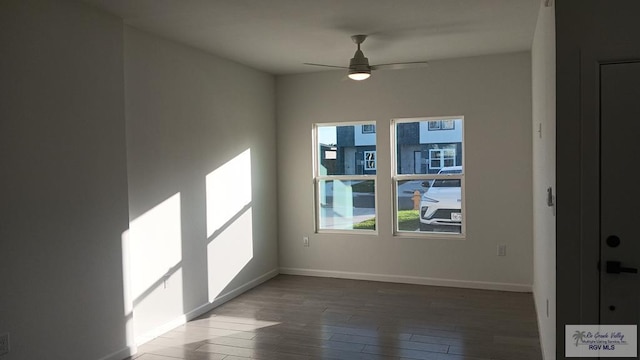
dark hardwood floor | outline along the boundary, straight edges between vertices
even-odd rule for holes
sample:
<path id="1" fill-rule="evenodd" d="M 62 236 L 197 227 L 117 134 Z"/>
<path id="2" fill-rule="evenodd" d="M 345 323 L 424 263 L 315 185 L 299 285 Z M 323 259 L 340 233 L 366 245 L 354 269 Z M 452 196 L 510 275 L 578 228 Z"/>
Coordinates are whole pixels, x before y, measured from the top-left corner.
<path id="1" fill-rule="evenodd" d="M 280 275 L 216 309 L 139 347 L 135 360 L 168 360 L 177 359 L 210 360 L 214 359 L 237 360 L 252 358 L 281 360 L 294 359 L 408 359 L 475 360 L 487 359 L 518 360 L 541 359 L 532 294 L 389 283 L 325 278 Z"/>

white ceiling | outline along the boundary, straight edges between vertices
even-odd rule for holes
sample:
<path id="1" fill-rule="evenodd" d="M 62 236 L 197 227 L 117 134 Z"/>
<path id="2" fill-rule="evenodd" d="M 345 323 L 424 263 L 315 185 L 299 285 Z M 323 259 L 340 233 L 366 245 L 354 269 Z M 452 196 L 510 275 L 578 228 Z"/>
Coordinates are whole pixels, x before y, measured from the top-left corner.
<path id="1" fill-rule="evenodd" d="M 531 46 L 540 0 L 82 0 L 123 18 L 126 24 L 206 51 L 273 74 L 288 74 L 322 70 L 301 64 L 307 62 L 346 66 L 355 51 L 355 45 L 349 37 L 355 34 L 369 34 L 361 48 L 372 64 L 440 59 L 529 50 Z"/>

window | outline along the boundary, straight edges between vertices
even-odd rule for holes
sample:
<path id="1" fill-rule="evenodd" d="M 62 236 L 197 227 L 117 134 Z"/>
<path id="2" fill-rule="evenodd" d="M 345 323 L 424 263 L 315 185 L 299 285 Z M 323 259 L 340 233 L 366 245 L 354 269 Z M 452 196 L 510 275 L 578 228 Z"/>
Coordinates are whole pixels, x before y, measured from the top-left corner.
<path id="1" fill-rule="evenodd" d="M 452 119 L 448 119 L 450 120 L 442 120 L 441 129 L 444 130 L 451 130 L 455 129 L 455 121 Z"/>
<path id="2" fill-rule="evenodd" d="M 373 124 L 366 124 L 362 125 L 362 133 L 364 134 L 368 134 L 375 133 L 375 125 Z"/>
<path id="3" fill-rule="evenodd" d="M 337 158 L 337 154 L 335 150 L 326 150 L 325 153 L 325 159 L 328 160 L 336 160 Z"/>
<path id="4" fill-rule="evenodd" d="M 376 144 L 376 136 L 364 135 L 365 128 L 375 130 L 375 123 L 342 123 L 340 124 L 315 124 L 314 129 L 314 171 L 316 231 L 350 232 L 357 231 L 369 232 L 376 231 L 376 171 L 377 167 Z"/>
<path id="5" fill-rule="evenodd" d="M 429 169 L 441 169 L 444 167 L 448 167 L 455 166 L 456 162 L 456 149 L 429 149 Z"/>
<path id="6" fill-rule="evenodd" d="M 376 151 L 364 151 L 364 164 L 365 170 L 376 170 Z"/>
<path id="7" fill-rule="evenodd" d="M 428 124 L 428 130 L 440 130 L 441 128 L 441 121 L 435 120 L 437 121 L 429 121 Z"/>
<path id="8" fill-rule="evenodd" d="M 463 117 L 445 117 L 447 118 L 397 119 L 392 121 L 393 176 L 394 194 L 394 229 L 396 234 L 414 234 L 463 235 L 465 231 L 464 202 L 464 178 L 463 155 L 464 142 L 463 131 Z M 451 130 L 436 132 L 432 130 Z"/>
<path id="9" fill-rule="evenodd" d="M 455 129 L 455 120 L 453 119 L 447 119 L 443 120 L 430 120 L 428 123 L 428 129 L 429 131 L 442 130 L 451 130 Z"/>

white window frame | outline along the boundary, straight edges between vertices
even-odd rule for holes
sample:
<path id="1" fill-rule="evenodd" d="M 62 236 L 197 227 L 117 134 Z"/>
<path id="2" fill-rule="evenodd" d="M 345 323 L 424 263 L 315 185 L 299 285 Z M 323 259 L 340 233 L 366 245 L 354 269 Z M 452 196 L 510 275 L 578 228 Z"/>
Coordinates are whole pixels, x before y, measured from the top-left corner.
<path id="1" fill-rule="evenodd" d="M 390 126 L 391 168 L 393 206 L 393 235 L 397 237 L 416 238 L 430 238 L 462 240 L 466 239 L 466 225 L 468 217 L 465 207 L 465 195 L 464 150 L 465 146 L 464 129 L 464 116 L 445 116 L 441 117 L 400 118 L 392 119 Z M 461 131 L 462 135 L 461 147 L 463 172 L 459 174 L 398 174 L 397 153 L 397 124 L 404 123 L 431 121 L 452 120 L 458 120 L 462 120 L 462 127 Z M 398 197 L 397 190 L 399 181 L 424 180 L 435 180 L 437 179 L 460 179 L 461 183 L 461 212 L 463 215 L 461 226 L 461 233 L 454 233 L 419 231 L 401 231 L 398 227 Z M 428 124 L 427 131 L 431 131 Z M 445 149 L 434 149 L 437 150 L 447 150 Z"/>
<path id="2" fill-rule="evenodd" d="M 325 123 L 319 123 L 313 124 L 313 148 L 312 152 L 313 164 L 313 185 L 314 223 L 315 233 L 361 234 L 372 235 L 377 235 L 379 228 L 378 186 L 377 175 L 377 169 L 375 174 L 333 175 L 324 175 L 320 174 L 319 167 L 320 163 L 319 152 L 320 146 L 318 136 L 318 128 L 330 126 L 353 126 L 373 124 L 375 129 L 376 121 L 355 121 L 351 122 Z M 321 204 L 320 197 L 320 186 L 321 181 L 349 181 L 351 180 L 360 181 L 373 180 L 374 182 L 375 230 L 349 229 L 320 229 L 320 208 Z M 376 152 L 378 142 L 376 137 Z M 377 154 L 376 156 L 376 168 L 377 166 Z"/>

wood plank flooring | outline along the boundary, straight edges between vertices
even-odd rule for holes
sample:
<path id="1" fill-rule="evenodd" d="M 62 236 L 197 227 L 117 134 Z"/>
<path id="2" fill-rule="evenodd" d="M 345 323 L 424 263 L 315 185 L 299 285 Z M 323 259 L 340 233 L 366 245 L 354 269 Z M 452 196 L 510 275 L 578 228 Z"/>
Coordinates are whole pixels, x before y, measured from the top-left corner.
<path id="1" fill-rule="evenodd" d="M 500 360 L 541 360 L 541 356 L 532 294 L 375 282 L 298 276 L 280 275 L 202 316 L 139 347 L 135 360 L 236 360 L 259 359 L 271 360 L 306 359 L 367 359 Z"/>

